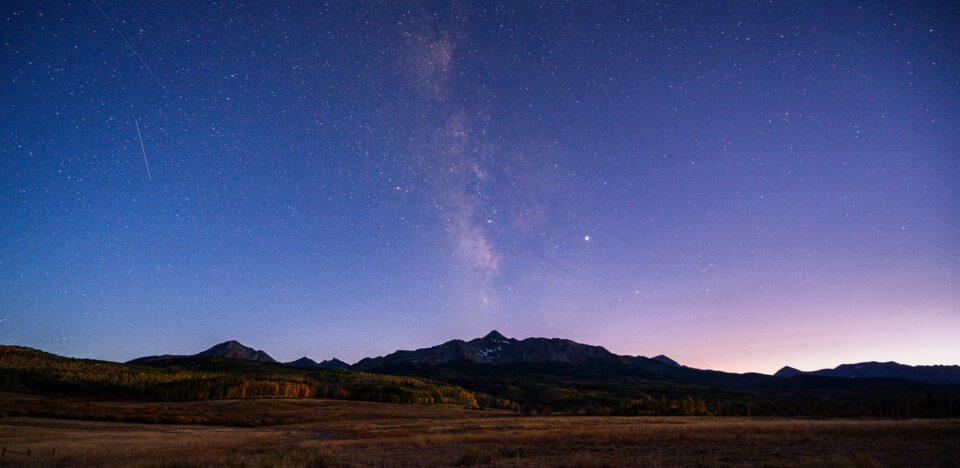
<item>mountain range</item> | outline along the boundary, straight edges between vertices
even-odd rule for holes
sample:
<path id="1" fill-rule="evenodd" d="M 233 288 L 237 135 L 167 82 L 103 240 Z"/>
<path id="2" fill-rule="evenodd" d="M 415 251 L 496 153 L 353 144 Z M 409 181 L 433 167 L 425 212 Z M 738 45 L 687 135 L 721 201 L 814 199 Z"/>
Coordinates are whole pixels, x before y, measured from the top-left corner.
<path id="1" fill-rule="evenodd" d="M 295 367 L 306 368 L 331 369 L 350 369 L 350 364 L 335 358 L 329 360 L 325 360 L 319 363 L 307 357 L 302 357 L 296 360 L 284 364 Z"/>
<path id="2" fill-rule="evenodd" d="M 522 341 L 506 337 L 494 330 L 485 336 L 468 341 L 452 340 L 437 346 L 410 351 L 401 350 L 382 357 L 363 359 L 351 367 L 356 370 L 369 371 L 388 366 L 401 365 L 411 365 L 421 367 L 430 367 L 457 361 L 463 361 L 479 364 L 503 364 L 545 362 L 554 362 L 580 364 L 590 361 L 619 361 L 618 357 L 600 346 L 584 345 L 570 340 L 554 338 L 528 338 Z"/>
<path id="3" fill-rule="evenodd" d="M 624 376 L 648 380 L 703 385 L 720 385 L 730 387 L 745 387 L 759 385 L 778 386 L 782 380 L 803 377 L 802 382 L 810 382 L 812 377 L 876 379 L 893 379 L 935 384 L 960 384 L 960 365 L 913 366 L 890 362 L 870 362 L 841 365 L 835 368 L 806 372 L 786 366 L 772 376 L 756 373 L 742 374 L 700 369 L 684 366 L 663 354 L 653 357 L 617 355 L 601 347 L 558 338 L 527 338 L 522 340 L 508 338 L 495 330 L 482 337 L 467 341 L 456 339 L 431 347 L 412 350 L 400 350 L 384 356 L 363 359 L 352 365 L 335 358 L 319 362 L 306 357 L 282 364 L 299 368 L 342 369 L 379 373 L 392 373 L 437 378 L 455 369 L 457 374 L 498 371 L 521 372 L 532 371 L 576 375 Z M 132 364 L 146 364 L 186 357 L 205 357 L 239 359 L 268 363 L 279 363 L 266 353 L 230 340 L 191 356 L 167 355 L 141 357 L 128 362 Z"/>
<path id="4" fill-rule="evenodd" d="M 776 372 L 774 376 L 782 378 L 788 378 L 803 375 L 851 379 L 856 378 L 884 378 L 908 380 L 934 384 L 960 384 L 960 366 L 954 365 L 924 365 L 914 366 L 906 365 L 895 362 L 864 362 L 852 364 L 843 364 L 831 369 L 824 369 L 806 372 L 787 366 Z"/>
<path id="5" fill-rule="evenodd" d="M 147 356 L 131 360 L 127 364 L 148 364 L 166 361 L 176 360 L 181 358 L 196 357 L 238 359 L 258 362 L 284 364 L 292 367 L 326 369 L 346 369 L 350 367 L 347 363 L 335 358 L 323 361 L 319 363 L 309 358 L 305 357 L 286 363 L 280 363 L 264 351 L 251 348 L 244 345 L 235 340 L 231 340 L 216 345 L 202 352 L 192 355 L 167 355 Z"/>
<path id="6" fill-rule="evenodd" d="M 602 347 L 558 338 L 509 338 L 494 330 L 481 338 L 453 340 L 433 346 L 363 359 L 352 366 L 335 358 L 320 362 L 305 357 L 283 364 L 267 353 L 231 340 L 192 355 L 145 356 L 124 364 L 63 357 L 27 348 L 0 345 L 0 390 L 56 393 L 63 396 L 143 398 L 159 401 L 184 401 L 230 398 L 327 398 L 399 403 L 441 403 L 542 414 L 558 411 L 573 414 L 614 415 L 752 415 L 829 417 L 960 417 L 960 366 L 910 366 L 894 363 L 861 363 L 808 372 L 787 367 L 773 375 L 705 370 L 683 365 L 666 356 L 645 357 L 615 354 Z"/>

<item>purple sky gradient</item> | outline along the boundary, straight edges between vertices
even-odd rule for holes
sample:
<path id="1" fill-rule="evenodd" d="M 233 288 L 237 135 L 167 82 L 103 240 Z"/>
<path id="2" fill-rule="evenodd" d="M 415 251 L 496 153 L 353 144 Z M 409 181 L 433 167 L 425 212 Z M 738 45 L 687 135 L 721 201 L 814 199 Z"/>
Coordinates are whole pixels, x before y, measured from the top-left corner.
<path id="1" fill-rule="evenodd" d="M 124 360 L 147 354 L 196 352 L 232 338 L 282 359 L 338 357 L 347 361 L 483 335 L 493 328 L 513 337 L 563 337 L 603 346 L 620 354 L 667 355 L 687 365 L 734 371 L 772 372 L 785 364 L 807 370 L 866 360 L 892 360 L 912 364 L 960 364 L 960 8 L 953 2 L 896 3 L 588 2 L 429 3 L 415 8 L 393 2 L 285 2 L 202 6 L 99 1 L 95 2 L 5 2 L 0 8 L 0 141 L 0 343 L 31 346 L 66 355 Z"/>

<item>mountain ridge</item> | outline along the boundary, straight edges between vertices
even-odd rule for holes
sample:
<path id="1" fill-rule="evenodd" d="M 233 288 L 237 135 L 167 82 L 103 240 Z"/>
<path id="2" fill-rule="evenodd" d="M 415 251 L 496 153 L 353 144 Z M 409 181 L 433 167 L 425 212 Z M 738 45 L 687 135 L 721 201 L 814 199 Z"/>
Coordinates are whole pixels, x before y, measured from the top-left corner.
<path id="1" fill-rule="evenodd" d="M 237 359 L 268 363 L 279 363 L 265 352 L 248 347 L 235 340 L 229 340 L 224 342 L 217 344 L 201 352 L 191 355 L 172 355 L 168 354 L 152 356 L 146 356 L 127 361 L 127 364 L 144 364 L 154 362 L 181 358 L 198 357 L 205 357 Z"/>
<path id="2" fill-rule="evenodd" d="M 286 365 L 294 367 L 306 368 L 329 369 L 349 369 L 350 365 L 347 363 L 336 358 L 334 358 L 320 362 L 315 361 L 305 356 L 296 360 L 284 363 Z"/>
<path id="3" fill-rule="evenodd" d="M 932 384 L 960 384 L 960 365 L 921 365 L 913 366 L 890 361 L 885 362 L 869 361 L 859 363 L 841 364 L 835 367 L 806 372 L 787 366 L 779 370 L 773 375 L 777 377 L 786 378 L 803 375 L 823 377 L 855 379 L 878 378 L 907 380 Z"/>
<path id="4" fill-rule="evenodd" d="M 282 364 L 294 367 L 325 369 L 348 369 L 369 372 L 382 372 L 386 370 L 406 370 L 407 374 L 421 374 L 417 370 L 463 362 L 481 366 L 494 365 L 521 365 L 526 368 L 539 364 L 563 364 L 568 369 L 581 369 L 575 372 L 603 372 L 624 375 L 631 375 L 658 380 L 713 385 L 751 385 L 770 379 L 786 379 L 805 375 L 836 378 L 865 378 L 898 379 L 933 384 L 960 384 L 960 365 L 911 366 L 894 362 L 869 362 L 842 364 L 834 368 L 806 372 L 786 365 L 772 375 L 757 373 L 737 373 L 700 369 L 685 366 L 662 354 L 653 357 L 617 355 L 600 346 L 580 343 L 569 339 L 533 337 L 523 339 L 509 338 L 495 329 L 481 337 L 469 340 L 455 339 L 434 346 L 409 350 L 399 350 L 383 356 L 365 358 L 352 365 L 335 358 L 319 362 L 306 357 Z M 264 351 L 248 347 L 235 340 L 229 340 L 193 355 L 166 355 L 146 356 L 128 361 L 131 365 L 193 357 L 209 357 L 237 359 L 280 364 Z"/>
<path id="5" fill-rule="evenodd" d="M 581 363 L 595 359 L 617 361 L 618 357 L 601 346 L 587 345 L 565 339 L 532 337 L 521 340 L 506 337 L 494 329 L 485 336 L 467 341 L 459 339 L 451 340 L 435 346 L 413 350 L 401 350 L 382 356 L 363 359 L 350 367 L 357 370 L 369 371 L 380 367 L 406 364 L 422 367 L 430 367 L 462 360 L 478 364 L 501 364 L 525 362 L 558 362 Z"/>

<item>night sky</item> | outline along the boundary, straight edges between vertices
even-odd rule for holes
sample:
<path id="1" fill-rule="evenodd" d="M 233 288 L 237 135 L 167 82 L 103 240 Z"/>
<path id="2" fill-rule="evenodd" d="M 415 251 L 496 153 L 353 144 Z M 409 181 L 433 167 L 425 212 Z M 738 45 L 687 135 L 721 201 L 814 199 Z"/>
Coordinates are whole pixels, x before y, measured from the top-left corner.
<path id="1" fill-rule="evenodd" d="M 633 355 L 666 354 L 686 365 L 726 370 L 772 372 L 785 364 L 808 370 L 867 360 L 892 360 L 912 364 L 957 364 L 960 348 L 960 8 L 955 2 L 462 2 L 234 2 L 28 1 L 0 2 L 0 343 L 31 346 L 64 355 L 119 360 L 160 353 L 191 354 L 231 338 L 282 359 L 338 357 L 348 361 L 499 331 L 510 337 L 564 337 Z"/>

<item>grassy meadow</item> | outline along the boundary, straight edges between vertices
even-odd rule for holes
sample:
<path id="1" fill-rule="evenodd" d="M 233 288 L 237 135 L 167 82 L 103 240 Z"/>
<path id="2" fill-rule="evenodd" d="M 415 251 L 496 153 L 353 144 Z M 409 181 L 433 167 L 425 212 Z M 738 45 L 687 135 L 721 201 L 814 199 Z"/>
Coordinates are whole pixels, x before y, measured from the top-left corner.
<path id="1" fill-rule="evenodd" d="M 511 466 L 960 466 L 960 420 L 808 419 L 724 417 L 618 417 L 558 415 L 530 416 L 499 410 L 479 410 L 450 405 L 406 405 L 334 400 L 247 399 L 173 403 L 122 401 L 85 401 L 99 410 L 130 413 L 237 414 L 274 421 L 273 425 L 254 427 L 188 424 L 157 424 L 11 416 L 0 419 L 0 444 L 8 449 L 0 462 L 4 466 Z M 0 402 L 32 400 L 38 405 L 55 398 L 2 393 Z"/>
<path id="2" fill-rule="evenodd" d="M 0 466 L 291 466 L 581 466 L 960 466 L 960 420 L 953 418 L 811 418 L 840 404 L 870 416 L 873 407 L 914 409 L 913 415 L 930 415 L 917 409 L 934 407 L 953 415 L 955 398 L 952 388 L 899 394 L 898 388 L 865 394 L 845 389 L 775 395 L 688 385 L 673 388 L 641 380 L 531 374 L 463 377 L 450 384 L 431 378 L 377 374 L 344 370 L 306 369 L 232 359 L 186 357 L 142 365 L 67 358 L 27 348 L 0 346 Z M 763 417 L 735 416 L 725 410 L 743 399 L 753 409 L 763 409 L 766 400 L 774 403 Z M 711 406 L 682 392 L 696 392 L 712 399 Z M 804 409 L 805 419 L 791 415 L 797 408 Z M 648 396 L 640 390 L 656 391 L 660 397 Z"/>

